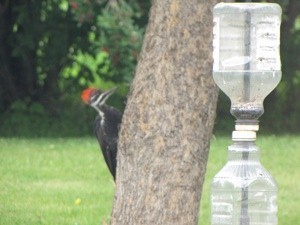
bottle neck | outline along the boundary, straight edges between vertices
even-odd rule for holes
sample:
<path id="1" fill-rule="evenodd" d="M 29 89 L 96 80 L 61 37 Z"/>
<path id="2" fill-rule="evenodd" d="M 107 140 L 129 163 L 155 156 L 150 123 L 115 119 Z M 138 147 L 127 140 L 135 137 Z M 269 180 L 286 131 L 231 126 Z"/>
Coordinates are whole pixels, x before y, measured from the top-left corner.
<path id="1" fill-rule="evenodd" d="M 259 160 L 259 149 L 255 143 L 255 141 L 234 141 L 233 144 L 228 147 L 228 159 L 231 160 L 239 160 L 252 161 Z"/>

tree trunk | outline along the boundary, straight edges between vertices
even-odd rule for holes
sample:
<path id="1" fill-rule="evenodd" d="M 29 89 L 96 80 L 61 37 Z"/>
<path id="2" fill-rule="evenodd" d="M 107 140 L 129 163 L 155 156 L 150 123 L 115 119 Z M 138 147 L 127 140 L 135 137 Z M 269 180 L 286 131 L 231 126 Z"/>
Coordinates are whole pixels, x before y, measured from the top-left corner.
<path id="1" fill-rule="evenodd" d="M 217 97 L 217 89 L 212 78 L 212 9 L 217 0 L 193 0 L 189 1 L 171 0 L 153 0 L 149 21 L 139 61 L 126 108 L 124 114 L 120 133 L 115 201 L 110 224 L 135 225 L 161 224 L 163 225 L 186 224 L 190 225 L 197 224 L 198 218 L 200 197 L 207 163 L 209 144 L 214 122 Z"/>

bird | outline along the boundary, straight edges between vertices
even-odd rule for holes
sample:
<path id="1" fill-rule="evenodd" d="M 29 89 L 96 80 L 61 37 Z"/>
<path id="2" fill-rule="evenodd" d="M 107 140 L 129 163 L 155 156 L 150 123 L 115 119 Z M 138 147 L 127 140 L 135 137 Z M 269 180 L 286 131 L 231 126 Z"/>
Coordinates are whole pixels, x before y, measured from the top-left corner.
<path id="1" fill-rule="evenodd" d="M 106 105 L 106 101 L 115 91 L 118 87 L 115 87 L 106 91 L 94 88 L 88 88 L 83 90 L 81 95 L 81 99 L 87 104 L 96 110 L 98 114 L 95 119 L 93 125 L 93 129 L 99 144 L 105 161 L 109 170 L 113 177 L 114 181 L 116 180 L 116 175 L 118 143 L 118 135 L 120 126 L 122 119 L 122 113 L 118 110 L 111 106 Z"/>

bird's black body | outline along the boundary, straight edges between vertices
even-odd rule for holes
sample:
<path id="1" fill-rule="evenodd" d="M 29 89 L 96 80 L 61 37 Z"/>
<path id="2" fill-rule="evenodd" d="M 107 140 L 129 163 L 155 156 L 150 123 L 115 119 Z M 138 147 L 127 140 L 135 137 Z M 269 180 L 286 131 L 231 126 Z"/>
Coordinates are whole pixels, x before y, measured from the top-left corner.
<path id="1" fill-rule="evenodd" d="M 116 175 L 116 171 L 117 161 L 116 159 L 117 155 L 118 133 L 122 118 L 122 113 L 112 107 L 105 105 L 99 106 L 100 113 L 96 118 L 94 122 L 94 131 L 97 138 L 103 154 L 106 163 L 115 181 Z"/>
<path id="2" fill-rule="evenodd" d="M 81 97 L 84 102 L 88 104 L 96 110 L 99 113 L 94 122 L 94 132 L 97 138 L 106 163 L 115 181 L 116 178 L 117 154 L 118 137 L 119 129 L 121 122 L 122 118 L 122 114 L 116 109 L 105 104 L 106 100 L 113 94 L 116 89 L 117 88 L 113 88 L 107 91 L 98 90 L 93 88 L 86 88 L 82 93 Z"/>

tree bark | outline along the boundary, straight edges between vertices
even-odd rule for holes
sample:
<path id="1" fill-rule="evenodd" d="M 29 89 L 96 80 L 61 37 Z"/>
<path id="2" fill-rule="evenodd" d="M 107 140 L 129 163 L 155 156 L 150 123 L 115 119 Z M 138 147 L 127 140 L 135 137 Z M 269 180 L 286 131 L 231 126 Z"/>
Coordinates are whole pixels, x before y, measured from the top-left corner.
<path id="1" fill-rule="evenodd" d="M 207 163 L 209 144 L 214 122 L 217 97 L 217 89 L 212 78 L 212 9 L 217 0 L 192 0 L 188 1 L 172 0 L 153 0 L 148 25 L 139 61 L 123 118 L 119 142 L 117 177 L 115 198 L 111 221 L 112 225 L 146 225 L 161 224 L 166 225 L 183 224 L 197 224 L 198 218 L 200 197 Z"/>

